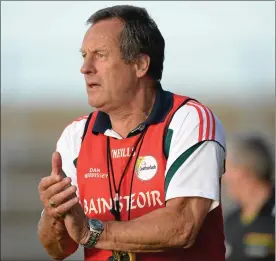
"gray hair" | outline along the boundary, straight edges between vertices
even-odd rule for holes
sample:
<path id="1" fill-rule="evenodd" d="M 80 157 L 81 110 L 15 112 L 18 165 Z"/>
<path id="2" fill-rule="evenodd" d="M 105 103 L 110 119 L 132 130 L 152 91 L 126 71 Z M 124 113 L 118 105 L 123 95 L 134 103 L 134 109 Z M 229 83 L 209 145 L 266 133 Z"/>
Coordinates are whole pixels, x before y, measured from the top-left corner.
<path id="1" fill-rule="evenodd" d="M 113 18 L 118 18 L 124 22 L 124 27 L 119 39 L 122 58 L 128 63 L 134 60 L 140 53 L 147 54 L 150 58 L 150 65 L 147 74 L 156 81 L 160 81 L 162 77 L 164 57 L 165 41 L 155 22 L 148 13 L 145 8 L 127 5 L 118 5 L 109 7 L 99 10 L 87 19 L 87 24 L 95 24 L 100 21 Z"/>
<path id="2" fill-rule="evenodd" d="M 274 158 L 274 150 L 271 145 L 266 138 L 259 134 L 243 134 L 232 137 L 229 142 L 228 149 L 231 154 L 231 162 L 236 166 L 241 166 L 245 167 L 254 173 L 259 179 L 269 181 L 273 181 L 275 176 L 274 171 L 274 167 L 275 163 Z"/>

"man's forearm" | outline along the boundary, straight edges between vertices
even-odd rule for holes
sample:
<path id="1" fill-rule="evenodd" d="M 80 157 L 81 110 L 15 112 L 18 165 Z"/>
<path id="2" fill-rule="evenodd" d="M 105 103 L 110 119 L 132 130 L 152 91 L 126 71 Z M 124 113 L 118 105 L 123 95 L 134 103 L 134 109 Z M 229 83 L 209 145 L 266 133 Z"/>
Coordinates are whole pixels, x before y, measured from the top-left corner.
<path id="1" fill-rule="evenodd" d="M 78 248 L 78 244 L 72 240 L 70 236 L 68 235 L 67 231 L 63 222 L 49 217 L 44 213 L 43 214 L 38 225 L 38 230 L 39 238 L 41 242 L 45 249 L 52 258 L 56 260 L 62 260 L 75 252 Z"/>
<path id="2" fill-rule="evenodd" d="M 168 201 L 166 207 L 155 210 L 145 215 L 131 221 L 119 222 L 114 221 L 105 223 L 105 229 L 95 247 L 102 249 L 130 252 L 150 252 L 163 251 L 169 248 L 186 248 L 191 246 L 194 242 L 197 234 L 209 210 L 212 201 L 208 199 L 196 197 L 191 197 L 189 198 L 178 198 Z"/>
<path id="3" fill-rule="evenodd" d="M 166 208 L 160 209 L 150 213 L 137 219 L 125 222 L 105 222 L 105 231 L 96 245 L 97 248 L 104 249 L 121 251 L 140 252 L 157 252 L 166 250 L 167 248 L 178 247 L 185 247 L 185 245 L 188 241 L 191 230 L 191 222 L 188 220 L 184 220 L 185 226 L 183 226 L 183 221 L 180 216 Z"/>

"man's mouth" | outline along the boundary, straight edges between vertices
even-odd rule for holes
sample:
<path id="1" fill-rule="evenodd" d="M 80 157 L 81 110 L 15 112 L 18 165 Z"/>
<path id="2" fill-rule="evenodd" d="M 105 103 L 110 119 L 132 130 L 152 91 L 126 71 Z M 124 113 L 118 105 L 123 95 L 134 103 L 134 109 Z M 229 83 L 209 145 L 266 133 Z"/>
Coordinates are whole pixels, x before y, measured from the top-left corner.
<path id="1" fill-rule="evenodd" d="M 100 84 L 96 83 L 87 83 L 87 85 L 88 87 L 93 89 L 94 88 L 100 87 Z"/>

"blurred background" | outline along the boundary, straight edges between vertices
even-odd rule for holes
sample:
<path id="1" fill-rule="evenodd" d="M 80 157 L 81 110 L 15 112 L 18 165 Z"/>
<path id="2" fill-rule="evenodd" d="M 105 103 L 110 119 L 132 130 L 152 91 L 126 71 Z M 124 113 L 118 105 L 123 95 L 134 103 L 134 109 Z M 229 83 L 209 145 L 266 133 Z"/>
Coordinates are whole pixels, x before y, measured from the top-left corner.
<path id="1" fill-rule="evenodd" d="M 118 1 L 106 2 L 26 2 L 1 1 L 1 8 L 1 231 L 1 260 L 50 260 L 38 242 L 36 230 L 42 208 L 36 188 L 42 177 L 49 175 L 51 168 L 51 155 L 55 148 L 55 144 L 64 127 L 75 118 L 89 113 L 92 109 L 88 106 L 83 78 L 79 71 L 82 61 L 79 51 L 84 33 L 87 29 L 85 22 L 92 13 L 107 6 L 127 3 Z M 166 41 L 166 53 L 162 83 L 164 89 L 193 97 L 206 104 L 215 112 L 222 122 L 228 137 L 237 132 L 255 131 L 264 134 L 274 145 L 275 107 L 275 3 L 263 1 L 241 2 L 237 1 L 205 2 L 129 2 L 129 4 L 145 7 L 158 25 Z M 226 215 L 236 206 L 223 194 L 223 210 Z M 79 251 L 68 260 L 82 260 L 83 252 Z"/>

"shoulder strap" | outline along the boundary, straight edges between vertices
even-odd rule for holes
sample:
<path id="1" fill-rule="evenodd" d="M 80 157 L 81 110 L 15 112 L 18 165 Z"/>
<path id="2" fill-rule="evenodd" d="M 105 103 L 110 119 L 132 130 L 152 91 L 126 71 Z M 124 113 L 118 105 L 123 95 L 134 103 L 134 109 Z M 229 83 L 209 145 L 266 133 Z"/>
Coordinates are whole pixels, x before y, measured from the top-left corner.
<path id="1" fill-rule="evenodd" d="M 82 137 L 82 142 L 83 142 L 87 132 L 89 124 L 93 114 L 93 113 L 94 112 L 90 113 L 85 124 L 84 131 Z"/>
<path id="2" fill-rule="evenodd" d="M 168 158 L 169 154 L 165 149 L 166 141 L 168 133 L 169 126 L 171 122 L 174 115 L 178 110 L 179 109 L 190 101 L 194 101 L 198 102 L 197 100 L 190 98 L 188 98 L 184 100 L 175 110 L 169 117 L 169 119 L 167 121 L 166 126 L 164 130 L 163 141 L 163 152 L 165 156 L 166 160 Z"/>
<path id="3" fill-rule="evenodd" d="M 82 137 L 81 140 L 82 138 L 82 142 L 80 146 L 82 146 L 82 144 L 86 135 L 87 131 L 93 115 L 93 112 L 91 112 L 88 117 L 86 122 L 85 125 Z M 73 162 L 76 168 L 77 168 L 78 158 L 78 156 Z"/>

